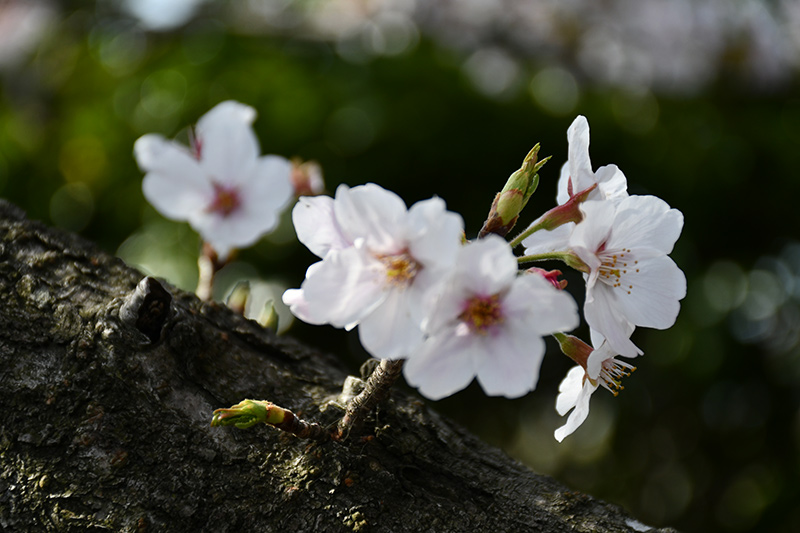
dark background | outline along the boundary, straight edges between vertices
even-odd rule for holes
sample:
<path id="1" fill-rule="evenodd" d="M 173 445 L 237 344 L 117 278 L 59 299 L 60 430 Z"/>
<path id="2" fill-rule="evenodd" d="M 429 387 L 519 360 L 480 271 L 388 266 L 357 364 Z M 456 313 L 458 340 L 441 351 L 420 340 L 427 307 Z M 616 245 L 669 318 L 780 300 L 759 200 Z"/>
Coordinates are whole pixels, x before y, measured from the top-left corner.
<path id="1" fill-rule="evenodd" d="M 187 225 L 165 220 L 146 203 L 131 146 L 140 135 L 153 132 L 186 140 L 186 128 L 219 101 L 236 98 L 259 112 L 255 127 L 264 152 L 316 160 L 323 168 L 328 189 L 373 181 L 400 194 L 408 204 L 437 194 L 466 219 L 468 237 L 479 230 L 493 196 L 536 141 L 554 159 L 542 170 L 540 187 L 520 220 L 525 224 L 553 205 L 559 169 L 566 158 L 566 129 L 578 113 L 589 118 L 593 166 L 615 163 L 627 174 L 630 193 L 658 195 L 685 214 L 685 228 L 672 256 L 687 275 L 689 290 L 676 325 L 668 331 L 637 330 L 634 339 L 646 353 L 618 398 L 598 391 L 588 421 L 561 445 L 551 435 L 562 422 L 553 409 L 558 383 L 572 364 L 551 345 L 537 390 L 518 401 L 485 397 L 476 384 L 434 406 L 540 472 L 552 475 L 574 488 L 623 505 L 651 526 L 671 525 L 685 531 L 798 531 L 800 520 L 798 473 L 800 447 L 800 249 L 797 199 L 800 194 L 800 94 L 797 81 L 800 14 L 791 2 L 640 2 L 634 9 L 626 2 L 456 2 L 414 7 L 414 2 L 255 1 L 186 3 L 187 11 L 168 21 L 169 9 L 157 5 L 152 19 L 127 8 L 136 2 L 3 2 L 0 11 L 0 195 L 24 207 L 30 216 L 81 233 L 122 258 L 183 288 L 194 289 L 198 238 Z M 242 253 L 220 276 L 218 299 L 239 279 L 262 280 L 275 295 L 298 285 L 314 257 L 296 241 L 288 217 L 277 232 Z M 290 334 L 342 356 L 354 371 L 365 358 L 355 334 L 294 323 Z M 581 301 L 581 279 L 572 275 L 570 290 Z"/>

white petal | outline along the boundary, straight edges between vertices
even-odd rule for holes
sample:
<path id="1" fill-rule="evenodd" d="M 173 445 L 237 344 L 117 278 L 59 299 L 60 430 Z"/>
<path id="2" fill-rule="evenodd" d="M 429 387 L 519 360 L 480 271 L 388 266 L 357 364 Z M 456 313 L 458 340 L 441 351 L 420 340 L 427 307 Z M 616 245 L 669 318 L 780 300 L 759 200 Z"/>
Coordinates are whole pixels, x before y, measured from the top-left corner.
<path id="1" fill-rule="evenodd" d="M 255 109 L 234 101 L 225 101 L 214 107 L 199 120 L 196 129 L 196 136 L 200 146 L 200 158 L 204 167 L 217 182 L 232 185 L 240 184 L 248 176 L 260 153 L 258 142 L 251 126 L 256 116 Z"/>
<path id="2" fill-rule="evenodd" d="M 599 344 L 599 346 L 592 351 L 588 358 L 586 366 L 586 374 L 592 379 L 596 380 L 599 376 L 603 363 L 607 360 L 612 359 L 618 355 L 605 340 Z M 631 334 L 633 330 L 631 326 Z"/>
<path id="3" fill-rule="evenodd" d="M 291 180 L 291 164 L 289 160 L 279 156 L 269 155 L 258 158 L 255 169 L 245 188 L 246 198 L 251 197 L 261 210 L 282 211 L 293 197 L 294 192 Z"/>
<path id="4" fill-rule="evenodd" d="M 683 224 L 683 216 L 681 212 L 675 209 L 670 209 L 669 205 L 661 199 L 654 196 L 631 196 L 620 201 L 617 205 L 617 211 L 614 222 L 613 236 L 609 241 L 609 248 L 648 249 L 656 250 L 664 254 L 670 253 L 681 232 Z"/>
<path id="5" fill-rule="evenodd" d="M 451 395 L 465 388 L 471 382 L 475 375 L 474 351 L 471 335 L 456 335 L 452 329 L 434 337 L 429 337 L 416 352 L 406 362 L 403 369 L 407 382 L 412 386 L 418 388 L 420 393 L 432 400 L 437 400 Z"/>
<path id="6" fill-rule="evenodd" d="M 556 400 L 556 410 L 559 415 L 563 416 L 577 405 L 578 398 L 583 387 L 585 372 L 582 366 L 578 365 L 571 368 L 568 372 L 566 376 L 561 382 L 559 386 L 559 393 Z"/>
<path id="7" fill-rule="evenodd" d="M 504 396 L 508 398 L 520 397 L 535 389 L 538 381 L 540 367 L 545 351 L 544 339 L 520 321 L 509 321 L 502 331 L 493 336 L 491 334 L 484 337 L 484 349 L 488 351 L 483 358 L 483 364 L 477 369 L 477 378 L 485 393 L 490 396 Z"/>
<path id="8" fill-rule="evenodd" d="M 473 294 L 477 295 L 490 296 L 506 290 L 515 279 L 518 271 L 518 263 L 510 247 L 506 241 L 497 235 L 490 235 L 483 239 L 474 241 L 465 245 L 460 249 L 456 266 L 456 282 L 469 290 Z"/>
<path id="9" fill-rule="evenodd" d="M 594 192 L 589 195 L 589 199 L 596 199 L 617 201 L 628 197 L 627 188 L 627 179 L 620 169 L 615 165 L 608 165 L 600 168 L 595 172 L 595 178 L 598 184 L 598 188 Z"/>
<path id="10" fill-rule="evenodd" d="M 231 250 L 244 248 L 253 244 L 267 231 L 274 227 L 276 220 L 275 212 L 265 212 L 256 217 L 240 208 L 226 216 L 219 213 L 202 211 L 193 213 L 189 218 L 189 222 L 202 238 L 212 246 L 221 259 L 226 259 Z"/>
<path id="11" fill-rule="evenodd" d="M 530 255 L 546 253 L 557 251 L 564 251 L 568 249 L 570 236 L 576 224 L 571 222 L 562 225 L 552 230 L 541 230 L 534 233 L 521 242 L 525 248 L 525 254 Z"/>
<path id="12" fill-rule="evenodd" d="M 353 244 L 342 231 L 334 215 L 334 199 L 327 196 L 318 196 L 312 197 L 304 196 L 299 198 L 292 212 L 292 218 L 298 238 L 309 250 L 320 258 L 324 258 L 330 249 L 340 250 Z"/>
<path id="13" fill-rule="evenodd" d="M 603 283 L 597 283 L 592 289 L 587 291 L 587 295 L 584 307 L 584 315 L 589 326 L 605 337 L 610 346 L 620 354 L 629 357 L 635 357 L 644 353 L 630 340 L 631 324 L 625 317 L 613 289 Z"/>
<path id="14" fill-rule="evenodd" d="M 533 275 L 523 275 L 516 278 L 502 303 L 504 313 L 510 318 L 522 319 L 526 323 L 526 328 L 539 335 L 548 335 L 553 333 L 569 331 L 577 327 L 580 321 L 576 302 L 568 292 L 558 290 L 541 276 Z"/>
<path id="15" fill-rule="evenodd" d="M 569 193 L 570 177 L 570 171 L 569 160 L 561 168 L 559 180 L 557 186 L 557 194 L 556 198 L 558 205 L 562 205 L 568 201 L 570 197 Z M 575 184 L 573 181 L 572 186 L 573 186 L 572 193 L 574 194 L 579 191 L 575 189 Z"/>
<path id="16" fill-rule="evenodd" d="M 444 267 L 448 267 L 454 264 L 457 253 L 461 246 L 461 237 L 463 233 L 463 218 L 456 213 L 446 211 L 444 201 L 439 198 L 432 198 L 418 202 L 409 209 L 406 224 L 406 238 L 409 243 L 409 251 L 414 258 L 427 267 L 435 265 Z"/>
<path id="17" fill-rule="evenodd" d="M 587 119 L 582 116 L 578 116 L 573 122 L 568 130 L 568 159 L 570 175 L 573 181 L 573 193 L 579 192 L 590 186 L 594 183 L 594 176 L 592 170 L 589 154 L 589 127 Z"/>
<path id="18" fill-rule="evenodd" d="M 589 411 L 589 404 L 592 393 L 598 388 L 586 380 L 578 391 L 577 395 L 574 399 L 574 408 L 567 420 L 564 426 L 557 429 L 554 434 L 555 438 L 560 442 L 567 436 L 572 433 L 584 422 L 588 415 Z M 562 387 L 568 379 L 573 381 L 566 385 L 572 390 L 564 393 L 569 395 L 572 401 L 574 394 L 575 380 L 575 376 L 570 376 L 572 373 L 577 374 L 574 367 L 562 383 Z M 582 376 L 583 370 L 579 367 L 575 367 L 580 370 Z M 563 402 L 562 407 L 563 408 L 567 402 Z M 560 396 L 557 400 L 557 407 Z"/>
<path id="19" fill-rule="evenodd" d="M 620 311 L 629 321 L 638 326 L 660 329 L 667 329 L 675 323 L 680 307 L 679 301 L 686 296 L 686 277 L 673 260 L 666 256 L 641 261 L 637 265 L 639 272 L 620 279 L 622 286 L 615 289 Z"/>
<path id="20" fill-rule="evenodd" d="M 198 163 L 185 148 L 158 135 L 149 134 L 139 138 L 134 145 L 135 156 L 141 168 L 147 172 L 143 182 L 143 192 L 148 201 L 161 213 L 166 217 L 178 220 L 186 220 L 194 212 L 205 209 L 213 197 L 213 187 Z"/>
<path id="21" fill-rule="evenodd" d="M 306 300 L 313 309 L 316 316 L 324 316 L 327 322 L 336 327 L 353 326 L 374 310 L 386 295 L 383 288 L 385 276 L 371 264 L 362 251 L 354 246 L 340 251 L 333 251 L 327 254 L 322 263 L 302 284 Z"/>
<path id="22" fill-rule="evenodd" d="M 591 265 L 589 256 L 584 257 L 582 251 L 592 255 L 596 254 L 599 248 L 609 239 L 612 233 L 615 211 L 614 203 L 603 201 L 589 201 L 582 203 L 580 208 L 584 215 L 584 219 L 576 225 L 570 237 L 570 245 L 584 262 Z"/>
<path id="23" fill-rule="evenodd" d="M 359 337 L 364 348 L 374 357 L 384 359 L 396 359 L 406 357 L 419 347 L 423 339 L 423 335 L 418 323 L 414 321 L 410 315 L 404 291 L 398 289 L 388 290 L 386 298 L 367 316 L 362 319 L 359 325 Z"/>
<path id="24" fill-rule="evenodd" d="M 406 215 L 406 206 L 402 199 L 394 193 L 372 183 L 351 188 L 341 185 L 337 188 L 334 205 L 335 216 L 343 232 L 354 240 L 360 237 L 365 239 L 367 247 L 373 252 L 387 254 L 401 252 L 406 245 L 402 240 Z"/>

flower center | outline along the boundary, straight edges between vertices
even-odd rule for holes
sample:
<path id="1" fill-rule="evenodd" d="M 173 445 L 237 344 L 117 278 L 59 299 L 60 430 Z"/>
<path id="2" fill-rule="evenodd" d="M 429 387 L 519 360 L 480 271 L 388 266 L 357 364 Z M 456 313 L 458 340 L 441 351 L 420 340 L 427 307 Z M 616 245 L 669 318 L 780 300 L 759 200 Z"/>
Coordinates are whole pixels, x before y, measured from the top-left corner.
<path id="1" fill-rule="evenodd" d="M 611 358 L 604 361 L 601 367 L 600 373 L 597 380 L 599 384 L 611 392 L 615 397 L 625 387 L 620 383 L 623 378 L 631 375 L 636 369 L 636 367 L 625 362 Z"/>
<path id="2" fill-rule="evenodd" d="M 620 288 L 630 294 L 634 287 L 630 282 L 630 274 L 639 273 L 638 260 L 633 259 L 630 249 L 624 249 L 612 252 L 604 251 L 604 244 L 599 251 L 598 254 L 602 261 L 599 270 L 599 279 L 614 288 Z"/>
<path id="3" fill-rule="evenodd" d="M 498 294 L 490 296 L 477 296 L 472 298 L 465 303 L 464 309 L 458 318 L 469 327 L 470 331 L 482 335 L 487 334 L 491 328 L 503 322 L 504 318 L 501 305 Z"/>
<path id="4" fill-rule="evenodd" d="M 377 256 L 384 266 L 387 280 L 390 285 L 406 287 L 411 284 L 422 267 L 406 250 L 398 254 Z"/>
<path id="5" fill-rule="evenodd" d="M 214 182 L 214 197 L 212 201 L 207 207 L 207 211 L 219 214 L 224 217 L 229 216 L 240 207 L 241 201 L 238 190 L 234 187 L 224 186 Z"/>

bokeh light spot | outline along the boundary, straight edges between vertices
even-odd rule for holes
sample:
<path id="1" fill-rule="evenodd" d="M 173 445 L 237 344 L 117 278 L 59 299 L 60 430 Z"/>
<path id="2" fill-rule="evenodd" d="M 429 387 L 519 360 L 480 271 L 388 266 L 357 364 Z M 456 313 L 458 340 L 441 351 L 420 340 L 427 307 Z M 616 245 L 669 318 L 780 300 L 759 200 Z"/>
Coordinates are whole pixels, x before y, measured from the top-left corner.
<path id="1" fill-rule="evenodd" d="M 540 107 L 553 115 L 562 116 L 572 113 L 578 103 L 580 94 L 577 82 L 571 73 L 563 68 L 551 67 L 540 71 L 532 79 L 529 87 L 531 95 Z"/>
<path id="2" fill-rule="evenodd" d="M 510 90 L 518 79 L 520 74 L 520 69 L 516 62 L 505 52 L 496 48 L 485 48 L 479 50 L 470 56 L 464 64 L 463 69 L 476 88 L 487 96 L 498 97 Z"/>
<path id="3" fill-rule="evenodd" d="M 720 312 L 728 312 L 742 304 L 747 294 L 748 280 L 742 268 L 732 261 L 724 260 L 715 263 L 710 266 L 702 282 L 703 291 L 710 306 Z"/>

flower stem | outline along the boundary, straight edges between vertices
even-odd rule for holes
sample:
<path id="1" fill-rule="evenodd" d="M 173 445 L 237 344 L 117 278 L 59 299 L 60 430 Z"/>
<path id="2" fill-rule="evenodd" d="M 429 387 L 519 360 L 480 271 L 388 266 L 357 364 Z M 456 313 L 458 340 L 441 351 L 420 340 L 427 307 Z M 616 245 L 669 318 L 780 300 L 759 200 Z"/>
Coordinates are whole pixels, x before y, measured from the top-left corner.
<path id="1" fill-rule="evenodd" d="M 339 422 L 333 436 L 334 440 L 344 440 L 353 430 L 357 431 L 368 414 L 378 405 L 388 397 L 392 385 L 400 376 L 404 362 L 404 360 L 393 360 L 383 359 L 368 378 L 362 391 L 348 402 L 345 414 Z"/>
<path id="2" fill-rule="evenodd" d="M 572 268 L 585 273 L 589 273 L 590 269 L 576 254 L 571 251 L 558 251 L 517 257 L 518 264 L 549 260 L 560 260 Z"/>
<path id="3" fill-rule="evenodd" d="M 518 264 L 556 259 L 557 260 L 561 260 L 565 262 L 564 257 L 564 252 L 551 252 L 547 253 L 535 254 L 525 256 L 521 256 L 517 257 Z"/>
<path id="4" fill-rule="evenodd" d="M 220 261 L 216 252 L 209 244 L 204 242 L 202 246 L 201 254 L 198 258 L 198 284 L 195 293 L 200 300 L 205 301 L 209 301 L 212 299 L 214 279 L 217 272 L 225 265 L 227 261 Z"/>
<path id="5" fill-rule="evenodd" d="M 544 218 L 543 218 L 533 224 L 510 241 L 509 244 L 512 249 L 515 248 L 522 243 L 522 241 L 534 233 L 542 229 L 546 228 L 548 224 Z"/>

